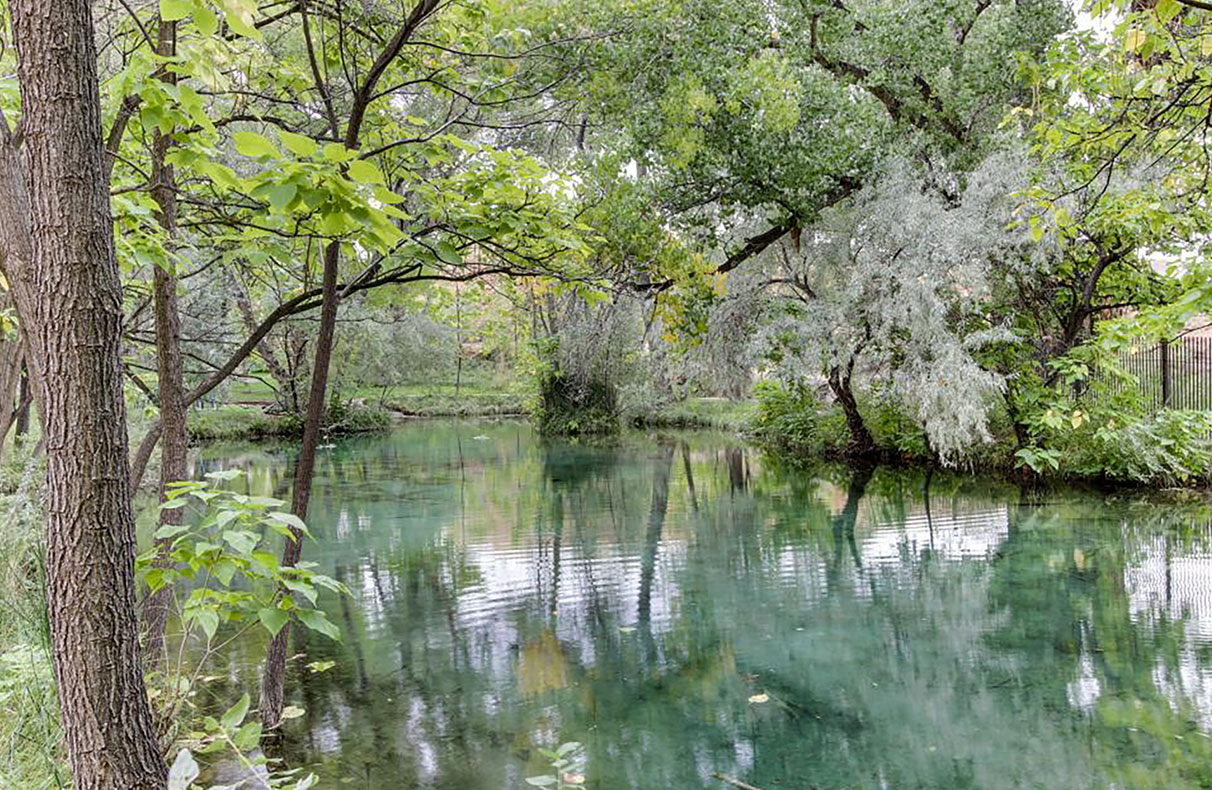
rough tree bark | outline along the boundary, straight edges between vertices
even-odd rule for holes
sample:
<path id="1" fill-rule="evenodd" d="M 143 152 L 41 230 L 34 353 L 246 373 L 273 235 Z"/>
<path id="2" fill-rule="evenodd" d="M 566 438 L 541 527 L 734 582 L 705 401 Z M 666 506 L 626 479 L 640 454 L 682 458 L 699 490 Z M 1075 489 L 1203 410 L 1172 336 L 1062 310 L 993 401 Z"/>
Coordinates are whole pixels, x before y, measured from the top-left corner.
<path id="1" fill-rule="evenodd" d="M 133 567 L 135 531 L 127 464 L 127 441 L 121 358 L 122 300 L 104 160 L 93 22 L 89 0 L 14 0 L 9 4 L 16 47 L 23 114 L 18 131 L 5 134 L 5 165 L 24 167 L 23 190 L 5 195 L 19 203 L 5 208 L 10 214 L 28 208 L 29 258 L 5 250 L 5 268 L 16 300 L 36 397 L 43 417 L 47 452 L 47 593 L 54 668 L 68 754 L 77 790 L 163 790 L 168 774 L 155 734 L 140 662 Z"/>
<path id="2" fill-rule="evenodd" d="M 156 341 L 161 439 L 160 498 L 164 501 L 168 484 L 185 479 L 187 462 L 187 433 L 184 385 L 182 376 L 181 323 L 178 305 L 176 263 L 170 254 L 153 272 L 153 303 Z M 158 207 L 156 218 L 170 242 L 176 233 L 177 206 L 175 177 L 172 166 L 166 161 L 171 141 L 170 136 L 157 130 L 153 139 L 152 158 L 151 195 Z M 164 634 L 174 595 L 173 587 L 167 585 L 146 598 L 143 604 L 144 657 L 149 667 L 158 665 L 164 654 Z M 160 20 L 158 31 L 158 51 L 162 57 L 176 56 L 177 22 Z M 182 510 L 175 508 L 160 511 L 159 519 L 161 525 L 181 524 Z M 157 540 L 160 564 L 166 564 L 171 540 Z M 159 78 L 172 85 L 178 79 L 173 72 L 165 69 Z"/>

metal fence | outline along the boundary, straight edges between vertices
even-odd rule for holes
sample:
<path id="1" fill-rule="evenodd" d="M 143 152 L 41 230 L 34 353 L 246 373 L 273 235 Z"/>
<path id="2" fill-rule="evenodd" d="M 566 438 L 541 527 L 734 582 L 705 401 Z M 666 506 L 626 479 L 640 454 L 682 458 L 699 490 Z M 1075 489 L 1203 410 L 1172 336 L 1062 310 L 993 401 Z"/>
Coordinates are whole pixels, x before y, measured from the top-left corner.
<path id="1" fill-rule="evenodd" d="M 1122 353 L 1120 361 L 1124 368 L 1138 379 L 1137 388 L 1141 393 L 1147 406 L 1154 410 L 1166 408 L 1179 409 L 1212 410 L 1212 337 L 1200 336 L 1188 336 L 1174 341 L 1164 342 L 1132 352 Z M 1120 379 L 1111 386 L 1118 391 L 1133 385 Z"/>

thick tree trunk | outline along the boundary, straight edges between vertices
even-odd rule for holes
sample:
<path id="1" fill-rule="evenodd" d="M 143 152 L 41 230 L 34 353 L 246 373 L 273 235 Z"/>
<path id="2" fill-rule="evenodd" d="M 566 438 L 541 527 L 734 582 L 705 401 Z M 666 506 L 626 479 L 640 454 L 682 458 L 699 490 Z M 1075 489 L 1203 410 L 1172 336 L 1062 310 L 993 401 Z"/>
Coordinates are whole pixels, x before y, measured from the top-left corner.
<path id="1" fill-rule="evenodd" d="M 164 501 L 168 484 L 185 479 L 187 460 L 187 434 L 184 384 L 182 376 L 181 327 L 177 290 L 176 260 L 171 255 L 153 271 L 153 302 L 155 322 L 158 378 L 158 396 L 162 437 L 161 450 L 160 497 Z M 170 243 L 176 232 L 177 203 L 173 168 L 166 160 L 171 140 L 169 136 L 157 131 L 153 140 L 151 194 L 158 206 L 157 219 Z M 158 665 L 164 654 L 164 634 L 174 595 L 173 587 L 166 586 L 146 598 L 143 605 L 144 655 L 149 667 Z M 158 50 L 164 58 L 176 55 L 176 23 L 160 21 Z M 161 525 L 181 524 L 182 510 L 174 508 L 160 511 L 159 519 Z M 159 564 L 167 564 L 171 540 L 158 540 Z M 165 82 L 176 83 L 176 76 L 167 70 L 160 76 Z"/>
<path id="2" fill-rule="evenodd" d="M 860 413 L 854 396 L 851 382 L 854 363 L 853 359 L 844 367 L 836 366 L 830 370 L 828 378 L 830 388 L 843 411 L 850 436 L 847 446 L 847 454 L 858 457 L 872 455 L 876 448 L 875 442 Z"/>
<path id="3" fill-rule="evenodd" d="M 127 464 L 126 420 L 121 360 L 122 300 L 105 171 L 91 5 L 87 0 L 14 0 L 10 4 L 22 100 L 31 254 L 27 264 L 6 254 L 5 266 L 16 298 L 36 395 L 43 416 L 47 451 L 47 592 L 53 659 L 66 745 L 77 790 L 164 790 L 168 774 L 155 735 L 140 662 L 133 567 L 135 531 Z M 20 141 L 8 137 L 9 149 Z"/>
<path id="4" fill-rule="evenodd" d="M 334 341 L 339 299 L 337 284 L 340 255 L 340 243 L 334 240 L 325 248 L 322 278 L 322 298 L 320 326 L 316 344 L 311 386 L 300 453 L 296 466 L 292 512 L 301 519 L 306 519 L 311 495 L 317 447 L 324 417 L 328 375 Z M 268 650 L 263 670 L 259 709 L 264 727 L 275 727 L 280 723 L 283 706 L 287 643 L 291 628 L 289 623 L 273 637 Z M 302 536 L 296 532 L 293 539 L 285 543 L 281 565 L 288 567 L 297 564 L 301 554 Z"/>

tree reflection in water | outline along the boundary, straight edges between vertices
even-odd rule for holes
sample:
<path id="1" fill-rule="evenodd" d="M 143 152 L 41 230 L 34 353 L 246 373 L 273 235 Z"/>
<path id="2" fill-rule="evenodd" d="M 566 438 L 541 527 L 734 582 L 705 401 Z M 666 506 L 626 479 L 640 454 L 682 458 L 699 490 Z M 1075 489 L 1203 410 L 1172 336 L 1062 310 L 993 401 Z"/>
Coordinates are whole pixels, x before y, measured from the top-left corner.
<path id="1" fill-rule="evenodd" d="M 1033 492 L 945 474 L 886 469 L 784 469 L 727 436 L 625 437 L 611 446 L 544 444 L 523 424 L 423 423 L 384 437 L 342 443 L 323 460 L 311 522 L 319 544 L 308 553 L 353 590 L 351 600 L 326 602 L 345 639 L 296 641 L 288 701 L 307 711 L 285 727 L 282 748 L 288 763 L 311 765 L 336 787 L 516 788 L 547 768 L 535 748 L 575 739 L 587 744 L 589 787 L 718 788 L 717 770 L 764 788 L 1202 787 L 1211 782 L 1212 616 L 1212 557 L 1206 507 L 1074 491 Z M 228 448 L 199 461 L 202 468 L 245 465 L 259 493 L 271 493 L 287 476 L 288 457 Z M 257 679 L 258 646 L 234 652 L 217 695 L 235 697 Z"/>

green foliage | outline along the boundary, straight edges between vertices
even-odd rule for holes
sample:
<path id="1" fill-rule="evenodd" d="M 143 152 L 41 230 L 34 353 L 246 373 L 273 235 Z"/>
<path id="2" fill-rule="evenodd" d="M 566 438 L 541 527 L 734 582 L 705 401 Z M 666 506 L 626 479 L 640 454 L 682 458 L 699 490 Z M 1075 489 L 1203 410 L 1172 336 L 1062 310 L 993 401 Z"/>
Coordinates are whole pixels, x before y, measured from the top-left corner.
<path id="1" fill-rule="evenodd" d="M 616 390 L 613 383 L 600 376 L 593 376 L 582 379 L 557 370 L 551 370 L 541 377 L 539 383 L 539 405 L 534 415 L 541 434 L 548 435 L 595 435 L 616 433 L 619 428 L 619 415 Z"/>
<path id="2" fill-rule="evenodd" d="M 202 787 L 194 783 L 202 771 L 193 755 L 226 753 L 235 755 L 244 773 L 257 779 L 258 786 L 267 790 L 306 790 L 316 785 L 317 777 L 310 773 L 303 774 L 299 769 L 279 770 L 275 768 L 278 761 L 267 757 L 259 748 L 262 735 L 262 724 L 248 719 L 251 698 L 246 694 L 218 717 L 206 716 L 202 718 L 199 728 L 188 733 L 181 741 L 181 747 L 171 765 L 167 790 L 224 790 L 232 785 Z"/>
<path id="3" fill-rule="evenodd" d="M 48 646 L 19 641 L 7 643 L 0 653 L 0 704 L 6 713 L 0 720 L 0 786 L 33 790 L 49 790 L 66 786 L 70 781 L 59 718 L 58 703 Z M 13 639 L 11 633 L 4 638 Z"/>
<path id="4" fill-rule="evenodd" d="M 907 409 L 901 405 L 893 395 L 887 392 L 875 391 L 860 406 L 866 424 L 878 446 L 902 458 L 923 460 L 930 458 L 930 451 L 925 430 Z"/>
<path id="5" fill-rule="evenodd" d="M 1212 411 L 1162 410 L 1151 414 L 1143 404 L 1137 379 L 1120 369 L 1101 341 L 1083 345 L 1052 363 L 1056 384 L 1022 381 L 1014 397 L 1032 441 L 1016 451 L 1017 462 L 1039 474 L 1096 478 L 1124 482 L 1167 484 L 1190 484 L 1212 480 Z"/>
<path id="6" fill-rule="evenodd" d="M 740 433 L 748 430 L 752 425 L 755 402 L 749 399 L 735 400 L 719 397 L 691 397 L 650 411 L 633 415 L 632 422 L 638 428 L 697 428 L 721 430 Z"/>
<path id="7" fill-rule="evenodd" d="M 1105 479 L 1117 481 L 1177 485 L 1206 482 L 1212 478 L 1212 412 L 1165 410 L 1155 414 L 1117 420 L 1107 410 L 1095 408 L 1088 412 L 1078 409 L 1068 412 L 1046 410 L 1035 423 L 1036 444 L 1018 450 L 1017 459 L 1036 472 Z"/>
<path id="8" fill-rule="evenodd" d="M 250 496 L 212 487 L 198 480 L 170 484 L 162 508 L 183 508 L 195 502 L 205 506 L 205 514 L 197 524 L 165 525 L 156 532 L 155 539 L 170 542 L 164 560 L 158 545 L 137 557 L 136 572 L 152 594 L 165 587 L 188 583 L 191 589 L 182 607 L 182 621 L 188 633 L 197 626 L 209 643 L 214 639 L 221 623 L 245 627 L 258 624 L 273 636 L 290 620 L 337 640 L 339 631 L 315 605 L 322 589 L 344 594 L 345 586 L 314 570 L 312 562 L 284 568 L 267 542 L 267 535 L 275 532 L 287 540 L 300 540 L 309 534 L 302 520 L 281 508 L 286 504 L 274 498 Z M 234 471 L 209 473 L 211 480 L 232 480 L 243 473 Z"/>
<path id="9" fill-rule="evenodd" d="M 584 773 L 585 769 L 586 755 L 583 745 L 578 742 L 566 742 L 554 749 L 539 748 L 539 753 L 550 762 L 551 774 L 527 777 L 525 781 L 529 786 L 556 790 L 567 790 L 584 785 L 586 780 Z"/>
<path id="10" fill-rule="evenodd" d="M 752 424 L 753 435 L 763 442 L 794 455 L 825 455 L 841 453 L 848 436 L 844 418 L 839 409 L 825 407 L 820 399 L 803 384 L 762 381 L 755 387 L 756 408 Z"/>

